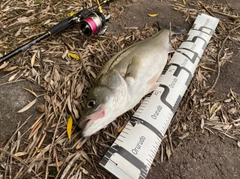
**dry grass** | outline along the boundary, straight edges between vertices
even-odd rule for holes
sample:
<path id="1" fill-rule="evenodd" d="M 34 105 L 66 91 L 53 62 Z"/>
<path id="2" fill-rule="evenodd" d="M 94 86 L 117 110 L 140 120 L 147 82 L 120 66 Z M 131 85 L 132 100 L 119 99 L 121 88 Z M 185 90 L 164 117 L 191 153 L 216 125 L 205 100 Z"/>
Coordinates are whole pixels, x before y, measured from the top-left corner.
<path id="1" fill-rule="evenodd" d="M 9 71 L 9 83 L 24 79 L 28 80 L 39 85 L 45 90 L 45 94 L 37 94 L 31 91 L 38 98 L 43 95 L 46 103 L 37 107 L 42 114 L 27 132 L 22 133 L 20 129 L 27 121 L 20 125 L 12 137 L 4 146 L 0 146 L 0 166 L 5 172 L 2 177 L 9 178 L 115 178 L 98 165 L 101 159 L 130 117 L 134 110 L 123 115 L 106 129 L 88 139 L 81 138 L 79 129 L 75 126 L 83 108 L 83 104 L 93 80 L 106 61 L 118 51 L 131 44 L 155 33 L 158 29 L 151 27 L 147 27 L 142 31 L 131 29 L 117 35 L 107 32 L 105 36 L 99 37 L 85 38 L 80 35 L 77 26 L 66 30 L 59 35 L 47 39 L 25 51 L 12 60 L 0 66 L 1 70 Z M 240 120 L 239 107 L 239 95 L 231 90 L 225 101 L 217 101 L 211 95 L 214 89 L 212 87 L 217 82 L 221 67 L 225 63 L 230 60 L 234 54 L 230 45 L 233 40 L 239 42 L 239 32 L 236 27 L 240 26 L 240 19 L 238 14 L 228 6 L 221 4 L 212 4 L 198 3 L 194 1 L 186 1 L 195 8 L 187 8 L 176 3 L 171 3 L 174 9 L 181 12 L 189 23 L 193 22 L 199 12 L 209 13 L 213 15 L 221 15 L 221 21 L 202 58 L 193 80 L 176 114 L 163 143 L 155 162 L 163 161 L 166 153 L 169 158 L 171 153 L 181 140 L 193 132 L 207 130 L 214 133 L 219 132 L 237 140 L 239 139 Z M 11 1 L 7 0 L 1 3 L 0 19 L 0 53 L 7 53 L 40 34 L 61 20 L 67 17 L 70 11 L 78 12 L 80 7 L 89 7 L 93 5 L 92 0 L 80 1 L 72 0 L 71 3 L 63 0 L 57 1 L 25 0 Z M 66 133 L 67 119 L 73 115 L 74 122 L 72 138 L 69 140 Z M 184 38 L 183 34 L 174 38 L 174 47 L 178 46 Z M 80 57 L 80 61 L 69 57 L 68 52 L 76 54 Z M 108 9 L 110 14 L 114 12 L 116 19 L 118 11 L 113 9 Z"/>

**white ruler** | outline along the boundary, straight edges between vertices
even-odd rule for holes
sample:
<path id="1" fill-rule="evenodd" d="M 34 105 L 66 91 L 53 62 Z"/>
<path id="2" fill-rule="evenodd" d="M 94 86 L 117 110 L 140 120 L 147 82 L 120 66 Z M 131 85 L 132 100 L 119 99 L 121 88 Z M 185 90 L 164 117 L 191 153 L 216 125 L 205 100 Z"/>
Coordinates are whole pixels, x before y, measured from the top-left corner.
<path id="1" fill-rule="evenodd" d="M 160 83 L 159 87 L 153 92 L 151 96 L 146 98 L 123 130 L 100 162 L 99 164 L 121 179 L 145 179 L 164 136 L 175 112 L 192 78 L 202 55 L 205 49 L 217 26 L 219 19 L 210 16 L 205 14 L 199 14 L 192 27 L 188 33 L 187 38 L 181 45 L 175 53 L 163 72 L 159 79 Z"/>

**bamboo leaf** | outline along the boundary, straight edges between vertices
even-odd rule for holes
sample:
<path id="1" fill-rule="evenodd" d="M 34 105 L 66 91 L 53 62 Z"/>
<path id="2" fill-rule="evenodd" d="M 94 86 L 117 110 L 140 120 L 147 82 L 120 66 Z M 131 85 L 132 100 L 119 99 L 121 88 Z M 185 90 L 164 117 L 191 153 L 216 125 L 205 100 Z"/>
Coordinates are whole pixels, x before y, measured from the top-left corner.
<path id="1" fill-rule="evenodd" d="M 1 66 L 0 64 L 0 69 L 2 69 L 6 67 L 9 63 L 10 62 L 4 62 Z"/>
<path id="2" fill-rule="evenodd" d="M 72 128 L 73 120 L 71 115 L 68 119 L 67 124 L 67 134 L 69 139 L 71 139 L 72 132 Z"/>
<path id="3" fill-rule="evenodd" d="M 237 141 L 237 146 L 240 147 L 240 141 Z"/>
<path id="4" fill-rule="evenodd" d="M 95 42 L 94 43 L 95 46 L 99 45 L 99 43 L 103 43 L 106 42 L 106 39 L 103 40 Z"/>
<path id="5" fill-rule="evenodd" d="M 21 23 L 29 23 L 34 17 L 33 16 L 27 17 L 23 16 L 25 17 L 21 17 L 17 18 L 17 21 Z"/>
<path id="6" fill-rule="evenodd" d="M 15 36 L 19 36 L 21 32 L 22 28 L 21 26 L 17 32 L 16 32 Z"/>
<path id="7" fill-rule="evenodd" d="M 16 157 L 18 157 L 23 156 L 29 154 L 26 152 L 18 152 L 13 155 Z"/>
<path id="8" fill-rule="evenodd" d="M 13 81 L 15 78 L 19 73 L 19 70 L 18 72 L 11 76 L 8 80 L 9 81 Z"/>
<path id="9" fill-rule="evenodd" d="M 148 14 L 149 17 L 154 17 L 158 16 L 158 14 Z"/>
<path id="10" fill-rule="evenodd" d="M 36 97 L 37 98 L 38 97 L 36 93 L 31 90 L 27 88 L 25 88 L 23 89 L 27 91 Z"/>
<path id="11" fill-rule="evenodd" d="M 70 11 L 69 15 L 71 18 L 74 14 L 73 11 Z"/>
<path id="12" fill-rule="evenodd" d="M 31 67 L 33 67 L 35 63 L 36 56 L 37 52 L 35 52 L 31 59 Z"/>
<path id="13" fill-rule="evenodd" d="M 217 110 L 219 106 L 219 102 L 217 102 L 214 104 L 213 105 L 210 110 L 210 116 Z"/>
<path id="14" fill-rule="evenodd" d="M 38 98 L 35 99 L 29 103 L 24 107 L 20 110 L 17 112 L 20 113 L 24 112 L 30 108 L 36 103 L 37 99 Z"/>
<path id="15" fill-rule="evenodd" d="M 76 94 L 75 99 L 78 99 L 82 94 L 83 89 L 84 87 L 84 83 L 81 83 L 77 85 L 76 90 Z"/>
<path id="16" fill-rule="evenodd" d="M 8 72 L 12 71 L 18 68 L 18 66 L 14 66 L 7 68 L 3 69 L 3 71 Z"/>
<path id="17" fill-rule="evenodd" d="M 68 51 L 68 55 L 72 58 L 76 60 L 80 60 L 80 57 L 76 54 L 69 52 Z"/>
<path id="18" fill-rule="evenodd" d="M 68 52 L 68 50 L 67 50 L 63 53 L 62 57 L 63 59 L 67 56 Z"/>

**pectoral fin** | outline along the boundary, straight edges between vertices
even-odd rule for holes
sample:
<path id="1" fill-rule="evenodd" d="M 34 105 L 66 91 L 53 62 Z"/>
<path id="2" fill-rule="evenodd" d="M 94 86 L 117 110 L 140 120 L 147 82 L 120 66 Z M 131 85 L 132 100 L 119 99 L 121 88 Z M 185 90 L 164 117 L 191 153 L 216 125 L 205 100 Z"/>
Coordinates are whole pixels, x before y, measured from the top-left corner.
<path id="1" fill-rule="evenodd" d="M 135 79 L 137 77 L 139 70 L 141 67 L 142 63 L 141 59 L 137 56 L 133 56 L 132 59 L 131 63 L 129 64 L 127 69 L 126 76 L 127 77 L 131 77 Z"/>
<path id="2" fill-rule="evenodd" d="M 160 72 L 156 73 L 156 74 L 152 76 L 153 77 L 149 79 L 147 83 L 150 87 L 148 93 L 152 92 L 154 90 L 159 86 L 159 82 L 157 82 L 158 79 L 161 73 L 162 72 Z"/>

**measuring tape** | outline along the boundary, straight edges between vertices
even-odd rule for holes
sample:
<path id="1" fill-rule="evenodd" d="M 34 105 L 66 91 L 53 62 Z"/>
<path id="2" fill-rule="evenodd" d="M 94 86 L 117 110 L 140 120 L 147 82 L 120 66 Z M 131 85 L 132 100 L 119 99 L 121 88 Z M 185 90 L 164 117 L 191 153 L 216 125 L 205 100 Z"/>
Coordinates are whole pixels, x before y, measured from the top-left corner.
<path id="1" fill-rule="evenodd" d="M 150 97 L 146 97 L 130 120 L 100 162 L 99 164 L 121 179 L 145 179 L 157 152 L 161 142 L 164 136 L 176 110 L 193 76 L 202 55 L 205 49 L 217 26 L 219 19 L 200 13 L 197 17 L 192 27 L 188 33 L 187 38 L 179 47 L 166 67 L 158 80 L 160 84 Z"/>

